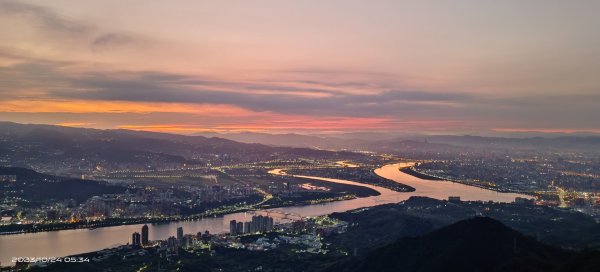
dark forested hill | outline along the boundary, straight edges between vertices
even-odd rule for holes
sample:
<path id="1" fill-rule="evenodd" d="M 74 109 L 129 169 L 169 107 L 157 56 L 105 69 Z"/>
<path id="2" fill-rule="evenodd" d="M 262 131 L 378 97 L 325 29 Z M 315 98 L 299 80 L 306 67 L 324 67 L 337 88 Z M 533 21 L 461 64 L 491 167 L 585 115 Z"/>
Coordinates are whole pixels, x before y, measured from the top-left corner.
<path id="1" fill-rule="evenodd" d="M 597 259 L 600 258 L 600 253 L 591 251 L 582 253 L 569 251 L 544 244 L 511 229 L 494 219 L 483 217 L 470 218 L 421 236 L 403 238 L 391 244 L 374 250 L 364 256 L 337 264 L 331 267 L 326 271 L 376 271 L 380 272 L 391 271 L 417 271 L 421 272 L 438 271 L 600 271 Z"/>
<path id="2" fill-rule="evenodd" d="M 48 175 L 39 173 L 28 169 L 13 167 L 0 167 L 0 176 L 4 177 L 0 187 L 5 195 L 10 193 L 10 197 L 17 197 L 22 200 L 20 203 L 25 206 L 34 206 L 49 200 L 57 200 L 72 199 L 81 202 L 91 197 L 96 195 L 120 193 L 124 192 L 127 188 L 120 186 L 113 186 L 101 181 L 85 180 Z"/>

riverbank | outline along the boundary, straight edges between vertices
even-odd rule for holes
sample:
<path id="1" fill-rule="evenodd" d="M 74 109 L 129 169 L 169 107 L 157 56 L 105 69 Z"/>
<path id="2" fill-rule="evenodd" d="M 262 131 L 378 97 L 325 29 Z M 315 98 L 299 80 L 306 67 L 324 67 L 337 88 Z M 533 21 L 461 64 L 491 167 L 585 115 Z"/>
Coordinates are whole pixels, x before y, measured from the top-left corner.
<path id="1" fill-rule="evenodd" d="M 356 182 L 362 184 L 375 186 L 392 190 L 393 191 L 405 193 L 406 192 L 414 192 L 415 188 L 402 183 L 399 183 L 389 179 L 387 179 L 376 174 L 372 168 L 370 168 L 355 166 L 357 167 L 347 167 L 342 169 L 326 167 L 306 169 L 288 169 L 284 172 L 293 176 L 314 176 L 334 179 L 347 180 Z"/>
<path id="2" fill-rule="evenodd" d="M 210 217 L 221 217 L 226 215 L 244 212 L 255 209 L 267 209 L 291 207 L 299 207 L 358 199 L 378 195 L 378 194 L 372 194 L 358 195 L 354 194 L 331 198 L 309 200 L 293 203 L 279 203 L 266 206 L 259 206 L 266 201 L 262 201 L 246 207 L 232 208 L 232 206 L 216 208 L 201 214 L 186 216 L 179 216 L 151 218 L 113 218 L 100 221 L 85 221 L 69 223 L 35 224 L 18 224 L 0 226 L 0 235 L 9 235 L 67 230 L 84 229 L 92 229 L 119 226 L 142 224 L 152 224 L 169 223 L 183 221 L 192 221 Z M 398 165 L 398 170 L 403 173 L 422 180 L 451 182 L 497 192 L 504 193 L 515 193 L 528 194 L 520 192 L 513 192 L 499 188 L 483 186 L 483 185 L 446 179 L 419 172 L 410 163 Z M 414 192 L 415 188 L 405 184 L 397 183 L 402 185 L 404 192 Z M 290 174 L 284 172 L 280 169 L 271 170 L 271 174 L 282 175 Z M 385 187 L 380 184 L 371 184 L 367 182 L 354 182 L 361 183 L 355 187 L 369 185 Z M 334 175 L 324 179 L 313 179 L 313 181 L 326 182 L 332 182 L 324 180 L 334 178 Z M 310 178 L 306 176 L 297 175 L 297 177 Z M 312 173 L 315 174 L 324 174 L 322 173 Z M 391 179 L 385 179 L 393 182 Z"/>
<path id="3" fill-rule="evenodd" d="M 403 167 L 398 170 L 409 175 L 426 180 L 438 181 L 440 180 L 449 181 L 449 180 L 441 178 L 426 174 L 417 171 L 412 167 Z"/>
<path id="4" fill-rule="evenodd" d="M 86 221 L 67 223 L 35 224 L 17 224 L 0 226 L 0 235 L 8 235 L 47 232 L 66 230 L 87 229 L 93 229 L 118 226 L 123 226 L 141 224 L 156 224 L 177 222 L 184 221 L 193 221 L 213 217 L 221 217 L 230 214 L 240 213 L 258 209 L 271 209 L 298 206 L 306 206 L 329 203 L 333 202 L 350 200 L 359 198 L 354 193 L 333 198 L 307 199 L 297 203 L 284 203 L 273 205 L 245 207 L 233 210 L 219 211 L 224 208 L 211 210 L 201 214 L 196 215 L 152 218 L 112 218 L 100 221 Z M 266 202 L 260 201 L 261 205 Z M 364 197 L 372 196 L 371 194 Z"/>
<path id="5" fill-rule="evenodd" d="M 141 224 L 155 224 L 197 220 L 212 216 L 198 215 L 198 216 L 181 217 L 171 218 L 137 218 L 133 219 L 115 218 L 100 221 L 65 223 L 41 224 L 25 224 L 4 226 L 0 226 L 0 235 L 8 235 L 21 234 L 45 232 L 49 232 L 66 230 L 87 229 L 93 229 L 119 226 L 123 226 Z M 246 209 L 233 211 L 229 212 L 217 213 L 211 215 L 215 217 L 223 216 L 229 214 L 249 211 L 250 207 Z M 11 227 L 20 227 L 20 230 L 11 231 Z"/>
<path id="6" fill-rule="evenodd" d="M 501 193 L 513 193 L 524 194 L 530 196 L 536 196 L 531 193 L 532 192 L 513 191 L 496 187 L 497 186 L 493 186 L 477 183 L 460 180 L 449 179 L 449 178 L 435 176 L 417 171 L 413 166 L 407 166 L 403 167 L 399 167 L 399 171 L 403 173 L 407 174 L 420 179 L 434 181 L 440 181 L 451 182 L 465 185 L 470 186 Z"/>

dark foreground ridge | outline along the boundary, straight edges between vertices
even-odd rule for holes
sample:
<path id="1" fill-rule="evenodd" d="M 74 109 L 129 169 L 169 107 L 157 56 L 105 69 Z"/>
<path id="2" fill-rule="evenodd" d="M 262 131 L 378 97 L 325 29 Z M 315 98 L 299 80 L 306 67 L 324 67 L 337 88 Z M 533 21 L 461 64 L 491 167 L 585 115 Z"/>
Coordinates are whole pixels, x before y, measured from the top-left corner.
<path id="1" fill-rule="evenodd" d="M 417 271 L 421 272 L 436 271 L 600 271 L 600 252 L 574 252 L 546 245 L 509 228 L 498 221 L 487 217 L 478 217 L 464 220 L 419 237 L 403 238 L 396 242 L 372 251 L 363 257 L 338 263 L 325 271 L 346 271 L 351 272 L 366 271 Z"/>

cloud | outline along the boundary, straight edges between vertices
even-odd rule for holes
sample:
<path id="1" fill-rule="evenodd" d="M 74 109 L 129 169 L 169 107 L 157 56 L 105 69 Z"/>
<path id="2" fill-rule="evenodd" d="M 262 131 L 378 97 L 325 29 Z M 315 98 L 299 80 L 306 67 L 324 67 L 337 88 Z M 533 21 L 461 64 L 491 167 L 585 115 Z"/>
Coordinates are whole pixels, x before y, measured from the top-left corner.
<path id="1" fill-rule="evenodd" d="M 142 72 L 140 73 L 112 74 L 87 74 L 69 79 L 70 88 L 53 91 L 53 95 L 62 98 L 94 100 L 110 100 L 148 102 L 192 103 L 231 104 L 257 111 L 269 111 L 290 114 L 295 114 L 351 116 L 363 115 L 367 116 L 403 113 L 431 107 L 451 107 L 452 102 L 456 104 L 467 100 L 471 97 L 466 94 L 393 90 L 380 90 L 379 93 L 366 95 L 347 93 L 343 91 L 326 88 L 312 88 L 306 89 L 290 85 L 284 85 L 271 82 L 264 83 L 260 82 L 247 83 L 205 80 L 199 80 L 193 76 Z M 323 95 L 315 98 L 316 93 Z"/>
<path id="2" fill-rule="evenodd" d="M 16 16 L 27 19 L 34 23 L 39 27 L 46 31 L 49 30 L 54 32 L 58 32 L 72 34 L 82 34 L 90 31 L 92 27 L 81 22 L 72 20 L 65 17 L 46 7 L 19 2 L 11 1 L 2 1 L 0 4 L 0 14 L 4 16 Z"/>
<path id="3" fill-rule="evenodd" d="M 128 46 L 135 46 L 136 50 L 157 42 L 142 35 L 135 33 L 118 30 L 106 30 L 98 27 L 92 22 L 81 19 L 77 19 L 69 18 L 51 8 L 39 5 L 34 5 L 22 2 L 8 1 L 0 1 L 0 16 L 11 19 L 20 27 L 24 26 L 31 27 L 37 30 L 36 33 L 37 37 L 30 37 L 25 39 L 22 43 L 31 43 L 35 45 L 42 41 L 48 49 L 52 47 L 59 51 L 77 50 L 86 49 L 84 46 L 88 43 L 90 51 L 97 53 L 111 50 Z M 35 52 L 21 52 L 15 55 L 14 49 L 1 48 L 0 57 L 15 59 L 16 58 L 27 58 Z M 5 31 L 12 31 L 13 29 L 6 28 Z M 77 52 L 66 52 L 72 54 Z"/>
<path id="4" fill-rule="evenodd" d="M 372 94 L 356 94 L 347 92 L 345 87 L 333 88 L 329 85 L 312 82 L 310 88 L 303 88 L 301 83 L 284 81 L 280 82 L 269 81 L 265 82 L 256 81 L 250 82 L 224 81 L 181 74 L 154 72 L 135 72 L 103 73 L 99 72 L 73 73 L 63 71 L 62 64 L 21 63 L 10 67 L 0 68 L 0 78 L 10 79 L 0 89 L 0 93 L 4 94 L 4 100 L 10 100 L 27 98 L 32 99 L 55 99 L 61 101 L 79 101 L 78 108 L 82 108 L 81 101 L 119 101 L 143 103 L 228 104 L 258 112 L 271 112 L 285 114 L 368 117 L 423 114 L 429 111 L 438 111 L 453 107 L 451 103 L 462 103 L 470 99 L 470 95 L 449 93 L 390 90 L 378 90 Z"/>
<path id="5" fill-rule="evenodd" d="M 403 90 L 399 87 L 387 89 L 374 88 L 361 95 L 359 91 L 348 92 L 344 82 L 340 82 L 341 87 L 332 87 L 332 84 L 311 80 L 309 88 L 304 88 L 304 82 L 286 80 L 276 81 L 230 81 L 192 75 L 151 71 L 106 73 L 102 72 L 88 72 L 72 73 L 63 71 L 62 64 L 41 63 L 24 63 L 0 69 L 0 78 L 5 82 L 0 88 L 3 101 L 29 98 L 46 99 L 54 102 L 29 103 L 45 111 L 76 112 L 73 108 L 79 109 L 82 114 L 89 105 L 94 105 L 95 112 L 102 113 L 102 108 L 113 109 L 112 113 L 139 114 L 161 113 L 163 123 L 184 118 L 192 123 L 202 115 L 223 117 L 222 122 L 248 114 L 249 118 L 243 120 L 255 125 L 266 116 L 276 115 L 321 118 L 347 118 L 385 119 L 385 126 L 404 125 L 408 120 L 417 122 L 433 120 L 447 124 L 454 122 L 466 122 L 479 127 L 515 127 L 532 125 L 555 128 L 568 123 L 568 128 L 599 128 L 600 122 L 595 116 L 600 116 L 600 110 L 597 106 L 600 94 L 586 94 L 494 97 L 465 92 L 431 92 Z M 17 103 L 13 101 L 12 108 L 25 107 L 27 103 Z M 231 105 L 231 109 L 224 107 L 214 107 L 209 105 Z M 210 114 L 211 110 L 224 109 L 218 114 Z M 298 119 L 291 122 L 307 122 L 308 119 Z M 129 107 L 135 111 L 118 110 Z M 232 109 L 236 109 L 235 114 L 227 114 Z M 313 94 L 324 94 L 318 98 Z M 33 91 L 39 89 L 42 93 Z"/>
<path id="6" fill-rule="evenodd" d="M 120 47 L 131 45 L 135 45 L 137 49 L 148 46 L 148 44 L 153 43 L 147 39 L 134 34 L 128 33 L 119 33 L 113 32 L 111 33 L 105 33 L 99 35 L 90 42 L 90 49 L 95 52 L 104 52 L 108 50 Z"/>

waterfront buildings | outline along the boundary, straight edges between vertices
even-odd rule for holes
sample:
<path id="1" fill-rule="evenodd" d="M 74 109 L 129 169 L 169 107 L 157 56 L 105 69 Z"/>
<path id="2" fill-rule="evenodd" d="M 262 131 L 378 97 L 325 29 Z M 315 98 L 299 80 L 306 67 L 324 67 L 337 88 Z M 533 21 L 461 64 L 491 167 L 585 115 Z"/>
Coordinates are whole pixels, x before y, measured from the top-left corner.
<path id="1" fill-rule="evenodd" d="M 149 245 L 149 228 L 146 224 L 142 227 L 141 236 L 141 243 L 144 247 L 145 246 Z"/>
<path id="2" fill-rule="evenodd" d="M 230 220 L 230 235 L 237 235 L 247 233 L 262 233 L 267 232 L 272 230 L 274 226 L 274 221 L 272 217 L 259 215 L 252 217 L 251 221 L 247 222 L 238 222 L 235 220 Z"/>
<path id="3" fill-rule="evenodd" d="M 141 244 L 141 237 L 140 233 L 136 232 L 135 231 L 132 235 L 132 245 L 135 246 L 140 246 Z"/>
<path id="4" fill-rule="evenodd" d="M 236 235 L 237 233 L 237 221 L 235 220 L 231 220 L 230 222 L 229 231 L 230 229 L 230 234 L 232 235 Z"/>
<path id="5" fill-rule="evenodd" d="M 178 227 L 177 230 L 177 240 L 180 242 L 182 242 L 184 236 L 183 227 Z"/>
<path id="6" fill-rule="evenodd" d="M 173 252 L 177 252 L 179 247 L 179 243 L 177 239 L 173 236 L 172 236 L 167 239 L 167 246 L 169 250 L 169 251 Z"/>
<path id="7" fill-rule="evenodd" d="M 244 223 L 242 222 L 237 222 L 236 227 L 236 233 L 240 233 L 238 234 L 244 233 L 243 226 Z"/>
<path id="8" fill-rule="evenodd" d="M 141 230 L 141 234 L 138 232 L 134 232 L 132 235 L 132 242 L 131 242 L 133 246 L 147 246 L 150 244 L 149 241 L 149 227 L 146 225 L 144 225 Z"/>

